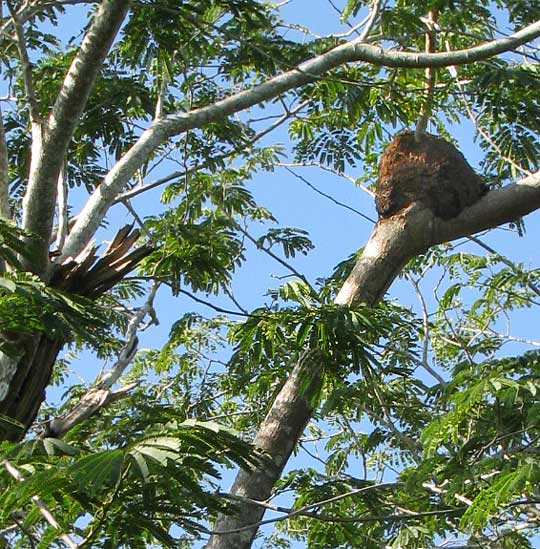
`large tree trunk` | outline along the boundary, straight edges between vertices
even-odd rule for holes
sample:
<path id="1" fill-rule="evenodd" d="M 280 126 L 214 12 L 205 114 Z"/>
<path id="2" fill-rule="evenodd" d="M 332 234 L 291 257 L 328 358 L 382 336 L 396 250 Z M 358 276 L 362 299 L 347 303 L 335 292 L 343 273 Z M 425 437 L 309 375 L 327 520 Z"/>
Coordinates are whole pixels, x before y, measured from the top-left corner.
<path id="1" fill-rule="evenodd" d="M 8 417 L 23 425 L 25 429 L 10 428 L 8 424 L 0 424 L 0 440 L 19 440 L 34 421 L 41 404 L 45 399 L 45 390 L 50 381 L 55 361 L 63 345 L 62 341 L 52 340 L 39 333 L 29 337 L 22 338 L 19 343 L 20 348 L 24 349 L 19 359 L 4 353 L 0 353 L 0 371 L 13 370 L 14 375 L 8 385 L 6 382 L 6 390 L 5 397 L 0 402 L 0 414 Z"/>
<path id="2" fill-rule="evenodd" d="M 5 416 L 22 425 L 22 429 L 17 429 L 5 420 L 0 422 L 0 440 L 20 440 L 33 423 L 42 403 L 45 399 L 45 392 L 50 380 L 56 358 L 66 341 L 52 340 L 42 333 L 11 337 L 11 347 L 17 349 L 15 354 L 0 353 L 0 416 Z M 136 267 L 139 262 L 152 250 L 145 245 L 131 249 L 141 234 L 138 230 L 132 230 L 132 226 L 124 226 L 116 235 L 99 259 L 96 246 L 91 246 L 76 260 L 67 261 L 57 267 L 51 278 L 50 285 L 63 291 L 95 299 L 111 288 Z"/>
<path id="3" fill-rule="evenodd" d="M 283 386 L 260 427 L 253 444 L 270 457 L 265 463 L 251 471 L 243 470 L 239 472 L 229 493 L 258 501 L 265 501 L 270 497 L 273 488 L 313 413 L 312 403 L 319 387 L 324 369 L 322 353 L 313 350 L 305 354 L 295 367 Z M 378 222 L 354 269 L 336 298 L 335 303 L 350 305 L 363 302 L 373 306 L 379 301 L 407 261 L 428 248 L 432 215 L 430 211 L 413 205 L 398 215 Z M 251 546 L 264 512 L 263 506 L 241 502 L 238 514 L 219 516 L 208 544 L 207 549 L 247 549 Z"/>

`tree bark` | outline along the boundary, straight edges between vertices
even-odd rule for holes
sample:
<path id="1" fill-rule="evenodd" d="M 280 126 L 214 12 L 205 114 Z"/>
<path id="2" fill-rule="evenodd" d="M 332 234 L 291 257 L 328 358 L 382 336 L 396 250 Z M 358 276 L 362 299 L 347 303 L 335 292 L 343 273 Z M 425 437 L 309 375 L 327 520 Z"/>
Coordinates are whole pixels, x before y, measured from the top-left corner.
<path id="1" fill-rule="evenodd" d="M 40 239 L 40 256 L 25 262 L 25 268 L 45 278 L 49 267 L 48 254 L 56 202 L 57 182 L 64 163 L 64 157 L 98 74 L 123 21 L 127 15 L 129 4 L 128 0 L 105 0 L 97 12 L 67 73 L 52 111 L 39 132 L 33 132 L 32 154 L 28 184 L 23 203 L 23 227 Z"/>
<path id="2" fill-rule="evenodd" d="M 0 441 L 4 439 L 19 440 L 31 426 L 45 397 L 45 390 L 49 383 L 57 356 L 66 341 L 52 340 L 42 333 L 36 333 L 31 335 L 20 335 L 11 339 L 11 347 L 18 350 L 17 357 L 0 351 L 0 415 L 6 416 L 21 424 L 24 428 L 15 431 L 7 427 L 8 422 L 0 423 Z M 49 284 L 57 289 L 91 298 L 96 298 L 111 288 L 136 267 L 140 261 L 150 253 L 151 248 L 145 245 L 131 249 L 141 234 L 138 230 L 133 230 L 131 225 L 120 229 L 100 258 L 98 258 L 95 247 L 89 247 L 86 254 L 77 261 L 72 261 L 56 267 Z M 111 373 L 110 386 L 117 380 Z M 127 348 L 126 353 L 131 353 Z"/>
<path id="3" fill-rule="evenodd" d="M 313 413 L 313 403 L 320 386 L 324 369 L 322 354 L 314 350 L 305 354 L 295 367 L 273 403 L 254 440 L 254 445 L 269 457 L 268 461 L 251 471 L 240 470 L 230 491 L 231 494 L 263 502 L 270 497 L 273 488 Z M 385 292 L 408 260 L 426 249 L 430 233 L 429 229 L 433 216 L 431 212 L 414 204 L 398 215 L 378 221 L 359 260 L 335 300 L 339 304 L 349 305 L 362 302 L 373 306 L 381 300 Z M 258 529 L 257 523 L 263 518 L 264 508 L 255 504 L 244 503 L 240 513 L 233 515 L 219 515 L 214 528 L 214 532 L 207 545 L 207 549 L 247 549 L 251 546 Z"/>
<path id="4" fill-rule="evenodd" d="M 436 218 L 431 211 L 415 203 L 393 216 L 378 221 L 358 261 L 335 299 L 336 303 L 346 305 L 361 303 L 373 305 L 380 301 L 407 261 L 434 245 L 461 237 L 514 220 L 540 207 L 540 174 L 534 174 L 513 185 L 488 193 L 480 200 L 460 213 L 457 217 L 447 220 Z M 254 445 L 270 457 L 270 465 L 263 465 L 251 471 L 240 471 L 230 491 L 231 494 L 258 501 L 264 501 L 271 497 L 273 486 L 278 479 L 313 412 L 312 401 L 320 384 L 324 368 L 313 351 L 297 364 L 273 403 L 254 440 Z M 264 507 L 245 503 L 239 513 L 232 515 L 219 515 L 206 549 L 250 549 L 264 514 Z"/>
<path id="5" fill-rule="evenodd" d="M 45 390 L 49 384 L 55 362 L 64 342 L 47 338 L 44 334 L 38 333 L 21 341 L 22 355 L 18 360 L 0 351 L 0 371 L 10 366 L 14 369 L 14 375 L 5 386 L 5 394 L 0 396 L 0 413 L 16 421 L 24 426 L 22 430 L 5 428 L 0 423 L 0 440 L 20 440 L 27 430 L 32 424 L 45 397 Z"/>

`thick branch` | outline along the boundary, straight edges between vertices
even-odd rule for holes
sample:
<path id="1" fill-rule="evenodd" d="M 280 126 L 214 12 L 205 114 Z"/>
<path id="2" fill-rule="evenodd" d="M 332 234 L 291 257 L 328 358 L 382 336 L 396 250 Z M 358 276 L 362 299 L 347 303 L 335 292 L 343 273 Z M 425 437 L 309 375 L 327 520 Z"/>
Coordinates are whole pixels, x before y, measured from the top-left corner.
<path id="1" fill-rule="evenodd" d="M 364 302 L 371 306 L 382 299 L 386 291 L 408 260 L 435 244 L 451 240 L 513 220 L 540 207 L 540 172 L 515 184 L 488 193 L 474 205 L 466 209 L 457 217 L 446 221 L 435 217 L 431 211 L 415 203 L 396 215 L 378 222 L 356 265 L 336 298 L 336 303 L 347 305 Z M 261 501 L 267 500 L 271 495 L 272 489 L 312 414 L 313 391 L 319 386 L 323 371 L 321 362 L 314 351 L 299 362 L 284 385 L 260 427 L 254 443 L 268 454 L 275 466 L 263 466 L 253 471 L 240 471 L 231 489 L 231 494 Z M 245 504 L 236 516 L 219 516 L 207 549 L 248 549 L 251 545 L 264 511 L 261 507 Z"/>
<path id="2" fill-rule="evenodd" d="M 516 183 L 489 192 L 480 200 L 466 209 L 458 216 L 446 221 L 436 218 L 431 235 L 433 245 L 477 233 L 502 224 L 514 221 L 540 208 L 540 170 L 529 176 L 520 180 Z"/>
<path id="3" fill-rule="evenodd" d="M 61 168 L 57 184 L 57 229 L 55 241 L 55 246 L 57 250 L 61 250 L 65 241 L 68 228 L 68 190 L 67 186 L 66 175 L 63 168 Z"/>
<path id="4" fill-rule="evenodd" d="M 399 264 L 398 255 L 393 253 L 389 255 L 395 258 L 392 265 L 381 253 L 394 248 L 394 243 L 389 242 L 388 238 L 399 238 L 404 251 L 408 253 L 411 243 L 406 241 L 411 235 L 421 248 L 453 240 L 513 221 L 532 212 L 540 207 L 540 171 L 516 183 L 489 192 L 476 203 L 462 211 L 459 216 L 446 220 L 430 215 L 429 210 L 414 210 L 406 214 L 407 225 L 414 224 L 417 232 L 413 235 L 409 229 L 398 234 L 393 232 L 397 216 L 378 222 L 360 258 L 350 276 L 341 289 L 336 300 L 340 304 L 363 301 L 358 296 L 366 294 L 374 300 L 380 299 L 404 263 Z M 377 276 L 373 278 L 372 271 L 377 267 Z"/>
<path id="5" fill-rule="evenodd" d="M 75 128 L 86 105 L 88 97 L 106 56 L 128 11 L 128 0 L 105 0 L 101 5 L 88 30 L 63 82 L 55 104 L 44 127 L 41 149 L 37 155 L 33 149 L 28 185 L 24 200 L 23 223 L 24 228 L 39 236 L 42 242 L 42 253 L 39 263 L 28 267 L 42 275 L 46 271 L 48 246 L 51 236 L 56 198 L 57 181 L 61 170 L 65 153 L 70 142 Z"/>
<path id="6" fill-rule="evenodd" d="M 11 217 L 9 205 L 9 172 L 8 151 L 2 112 L 0 108 L 0 215 L 7 218 Z"/>
<path id="7" fill-rule="evenodd" d="M 375 226 L 371 235 L 363 251 L 352 272 L 342 287 L 335 300 L 339 304 L 348 305 L 359 303 L 375 304 L 381 300 L 391 284 L 408 260 L 425 250 L 429 245 L 430 234 L 426 230 L 431 225 L 432 215 L 430 211 L 413 204 L 398 215 L 385 219 L 380 220 Z"/>
<path id="8" fill-rule="evenodd" d="M 200 127 L 273 98 L 292 89 L 313 81 L 325 73 L 345 63 L 361 61 L 381 66 L 411 68 L 439 67 L 469 63 L 488 58 L 513 49 L 540 36 L 540 21 L 510 36 L 478 46 L 453 52 L 427 53 L 397 52 L 387 51 L 379 47 L 364 43 L 357 39 L 337 47 L 301 64 L 296 68 L 270 79 L 266 82 L 251 89 L 240 92 L 211 105 L 188 112 L 168 116 L 156 121 L 144 132 L 136 143 L 112 169 L 90 198 L 78 217 L 65 246 L 65 256 L 75 256 L 82 250 L 104 218 L 108 209 L 136 171 L 161 144 L 171 137 L 188 130 Z"/>
<path id="9" fill-rule="evenodd" d="M 240 470 L 230 491 L 233 496 L 262 501 L 268 499 L 275 483 L 279 478 L 296 444 L 313 413 L 312 399 L 320 386 L 324 369 L 323 354 L 315 349 L 304 354 L 279 392 L 266 417 L 260 427 L 253 444 L 267 455 L 268 459 L 254 470 Z M 237 514 L 229 516 L 219 515 L 214 528 L 214 533 L 205 549 L 249 549 L 264 513 L 264 508 L 257 505 L 244 503 Z"/>
<path id="10" fill-rule="evenodd" d="M 240 471 L 231 489 L 231 494 L 261 501 L 268 499 L 273 488 L 313 412 L 313 403 L 322 379 L 323 371 L 322 353 L 312 350 L 300 360 L 283 386 L 261 426 L 254 441 L 255 446 L 262 449 L 271 458 L 270 465 L 264 464 L 253 471 Z M 377 223 L 356 267 L 354 276 L 355 284 L 346 284 L 335 300 L 338 304 L 349 304 L 363 302 L 373 306 L 379 301 L 406 261 L 423 250 L 425 246 L 425 234 L 421 227 L 428 225 L 432 216 L 429 211 L 414 204 L 401 215 Z M 251 545 L 264 511 L 260 506 L 245 504 L 237 515 L 219 516 L 207 549 L 248 549 Z"/>

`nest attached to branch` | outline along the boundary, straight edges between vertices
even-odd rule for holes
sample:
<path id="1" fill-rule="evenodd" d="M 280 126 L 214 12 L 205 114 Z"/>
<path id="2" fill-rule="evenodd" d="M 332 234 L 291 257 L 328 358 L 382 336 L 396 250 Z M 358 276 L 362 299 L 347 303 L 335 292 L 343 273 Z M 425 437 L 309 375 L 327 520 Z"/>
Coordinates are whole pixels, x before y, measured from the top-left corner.
<path id="1" fill-rule="evenodd" d="M 463 155 L 449 142 L 441 138 L 425 133 L 420 141 L 416 143 L 414 132 L 405 132 L 397 135 L 385 150 L 380 160 L 375 202 L 377 211 L 381 218 L 391 217 L 416 201 L 431 210 L 435 216 L 447 220 L 456 216 L 465 208 L 476 202 L 486 191 L 484 184 L 469 165 Z"/>

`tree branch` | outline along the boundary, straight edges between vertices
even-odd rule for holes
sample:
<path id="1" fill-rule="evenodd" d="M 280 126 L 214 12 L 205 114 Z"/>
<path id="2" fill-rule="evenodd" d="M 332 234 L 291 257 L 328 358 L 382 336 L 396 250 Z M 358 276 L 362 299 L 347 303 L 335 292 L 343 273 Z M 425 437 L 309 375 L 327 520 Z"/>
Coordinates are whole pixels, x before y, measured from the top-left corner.
<path id="1" fill-rule="evenodd" d="M 11 218 L 11 214 L 9 204 L 9 172 L 8 151 L 2 112 L 0 107 L 0 215 L 7 218 Z"/>
<path id="2" fill-rule="evenodd" d="M 341 500 L 374 490 L 399 487 L 399 483 L 393 482 L 386 482 L 366 486 L 313 503 L 304 506 L 297 509 L 284 507 L 235 495 L 224 494 L 225 497 L 247 504 L 255 505 L 264 509 L 269 509 L 277 512 L 284 513 L 284 515 L 266 520 L 259 521 L 256 525 L 251 524 L 237 529 L 226 531 L 213 531 L 211 535 L 222 535 L 241 532 L 253 528 L 253 527 L 287 520 L 296 516 L 308 516 L 312 518 L 339 522 L 344 521 L 343 517 L 330 517 L 312 511 Z M 381 517 L 363 517 L 361 518 L 352 520 L 348 518 L 344 520 L 354 522 L 373 521 Z M 410 515 L 403 515 L 399 518 L 403 518 Z M 396 515 L 390 517 L 395 519 Z"/>
<path id="3" fill-rule="evenodd" d="M 301 181 L 318 194 L 326 198 L 338 206 L 342 207 L 352 212 L 370 222 L 374 224 L 377 222 L 365 214 L 356 209 L 349 205 L 334 198 L 333 196 L 322 191 L 314 185 L 308 180 L 304 177 L 294 171 L 285 164 L 281 164 L 290 174 Z M 364 191 L 373 194 L 367 189 L 361 186 L 360 188 Z M 321 166 L 321 169 L 325 170 L 325 166 Z"/>
<path id="4" fill-rule="evenodd" d="M 510 36 L 481 45 L 452 52 L 428 53 L 395 52 L 365 43 L 357 39 L 339 46 L 301 64 L 297 67 L 248 90 L 242 91 L 210 105 L 187 112 L 167 116 L 154 122 L 115 166 L 111 170 L 90 198 L 80 213 L 65 245 L 65 256 L 76 256 L 84 247 L 99 226 L 108 210 L 135 172 L 162 143 L 171 137 L 188 130 L 200 127 L 273 98 L 292 89 L 316 80 L 325 73 L 345 63 L 362 61 L 380 66 L 410 68 L 439 67 L 469 63 L 488 58 L 513 49 L 540 36 L 540 20 Z"/>
<path id="5" fill-rule="evenodd" d="M 138 344 L 137 332 L 145 317 L 153 314 L 153 302 L 160 283 L 154 283 L 143 306 L 137 309 L 129 322 L 126 334 L 126 340 L 115 364 L 107 371 L 99 375 L 93 384 L 79 400 L 74 407 L 62 415 L 53 419 L 47 426 L 44 436 L 60 438 L 74 426 L 91 416 L 110 403 L 121 398 L 131 391 L 137 384 L 137 382 L 128 383 L 115 391 L 111 389 L 129 365 L 137 352 Z"/>
<path id="6" fill-rule="evenodd" d="M 21 66 L 22 76 L 29 109 L 29 116 L 32 128 L 32 135 L 35 140 L 37 133 L 41 131 L 41 118 L 33 82 L 32 67 L 29 58 L 26 46 L 26 41 L 21 21 L 11 2 L 8 0 L 7 4 L 13 23 L 17 40 L 17 45 Z"/>
<path id="7" fill-rule="evenodd" d="M 41 241 L 41 258 L 27 267 L 41 276 L 45 275 L 48 265 L 48 248 L 51 236 L 56 200 L 57 181 L 62 167 L 65 154 L 102 64 L 128 11 L 128 0 L 104 0 L 95 16 L 67 73 L 55 103 L 43 130 L 41 151 L 32 150 L 29 179 L 23 203 L 23 227 L 39 237 Z"/>
<path id="8" fill-rule="evenodd" d="M 63 246 L 67 232 L 69 219 L 68 218 L 68 190 L 65 171 L 62 168 L 58 177 L 57 186 L 57 228 L 55 242 L 55 246 L 57 250 L 61 250 Z"/>
<path id="9" fill-rule="evenodd" d="M 184 178 L 188 175 L 203 169 L 213 164 L 217 161 L 226 159 L 245 150 L 246 146 L 252 145 L 281 125 L 304 108 L 309 102 L 305 101 L 292 109 L 287 109 L 285 113 L 277 120 L 272 124 L 258 133 L 248 142 L 193 166 L 189 167 L 184 170 L 174 172 L 166 176 L 137 187 L 125 192 L 117 197 L 114 201 L 114 203 L 122 202 L 126 199 L 132 198 L 147 191 L 165 184 L 175 179 L 179 179 Z"/>
<path id="10" fill-rule="evenodd" d="M 431 246 L 463 237 L 513 221 L 530 213 L 540 207 L 540 170 L 516 183 L 489 192 L 473 205 L 465 209 L 456 217 L 446 220 L 436 217 L 428 210 L 414 206 L 402 215 L 380 220 L 377 224 L 358 262 L 337 296 L 337 303 L 361 302 L 358 292 L 368 293 L 374 301 L 382 297 L 408 257 L 412 257 Z M 390 263 L 384 258 L 388 253 L 395 259 Z M 382 286 L 377 278 L 386 280 L 386 284 Z M 412 255 L 408 256 L 414 246 L 418 248 Z M 378 270 L 375 278 L 372 269 Z M 416 229 L 411 227 L 411 223 L 415 224 Z M 401 228 L 395 233 L 398 224 Z"/>
<path id="11" fill-rule="evenodd" d="M 454 219 L 442 220 L 420 204 L 414 203 L 394 216 L 378 221 L 357 263 L 335 299 L 336 304 L 351 305 L 358 303 L 377 304 L 407 261 L 435 244 L 461 237 L 514 219 L 540 206 L 540 172 L 510 186 L 490 192 Z M 272 489 L 312 414 L 317 389 L 322 381 L 324 355 L 315 349 L 302 357 L 282 387 L 255 437 L 254 445 L 268 454 L 272 459 L 273 466 L 262 466 L 252 471 L 239 471 L 230 493 L 264 501 L 270 496 Z M 249 549 L 258 527 L 243 528 L 258 523 L 262 516 L 262 510 L 256 506 L 245 505 L 236 516 L 219 516 L 215 526 L 216 531 L 237 531 L 228 535 L 212 536 L 207 549 Z"/>
<path id="12" fill-rule="evenodd" d="M 435 218 L 431 236 L 433 240 L 432 244 L 437 244 L 463 237 L 467 237 L 478 232 L 514 221 L 529 214 L 540 207 L 540 170 L 529 176 L 502 188 L 490 191 L 474 204 L 461 212 L 457 217 L 447 220 Z"/>

